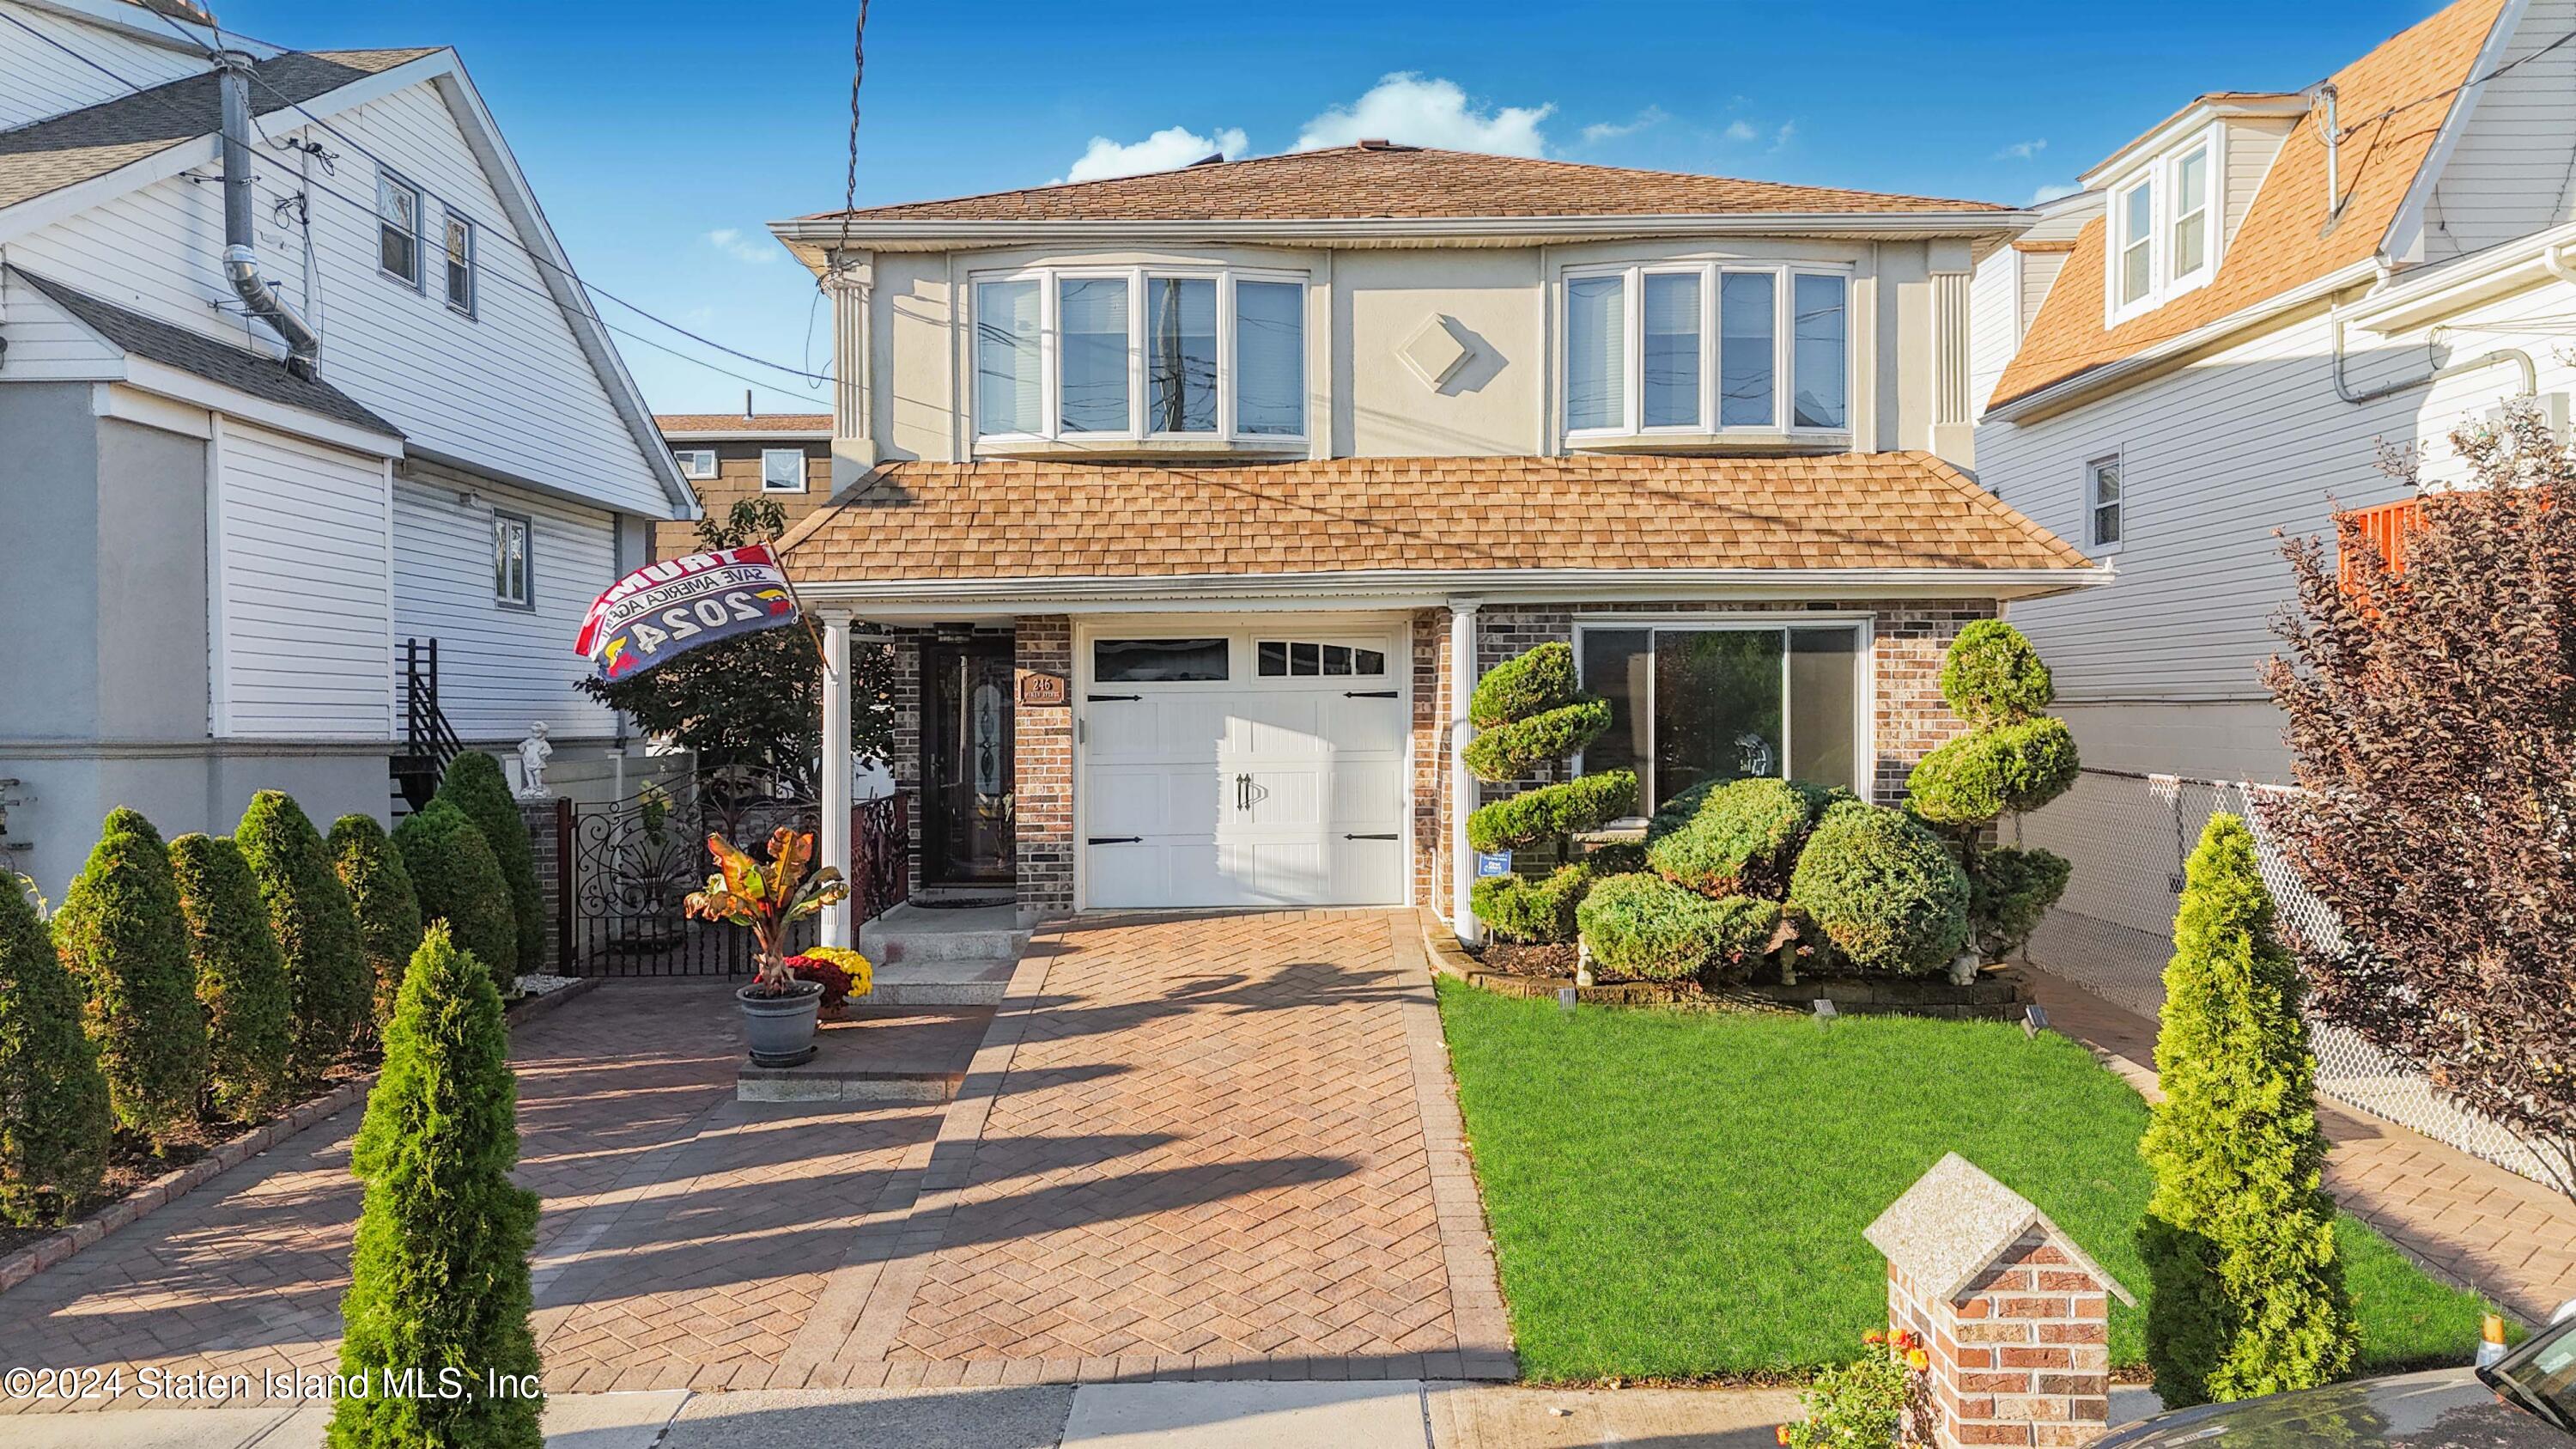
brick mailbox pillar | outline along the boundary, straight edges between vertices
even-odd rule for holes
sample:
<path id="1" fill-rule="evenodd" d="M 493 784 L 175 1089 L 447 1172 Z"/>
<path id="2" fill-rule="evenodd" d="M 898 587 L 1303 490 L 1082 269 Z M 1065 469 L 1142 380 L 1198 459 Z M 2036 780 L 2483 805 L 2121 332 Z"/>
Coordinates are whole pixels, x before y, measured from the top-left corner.
<path id="1" fill-rule="evenodd" d="M 1907 1439 L 1939 1446 L 2070 1446 L 2088 1443 L 2108 1428 L 2108 1301 L 2135 1299 L 2030 1202 L 1955 1153 L 1944 1157 L 1864 1232 L 1888 1260 L 1890 1327 L 1920 1335 L 1928 1361 L 1921 1407 Z"/>

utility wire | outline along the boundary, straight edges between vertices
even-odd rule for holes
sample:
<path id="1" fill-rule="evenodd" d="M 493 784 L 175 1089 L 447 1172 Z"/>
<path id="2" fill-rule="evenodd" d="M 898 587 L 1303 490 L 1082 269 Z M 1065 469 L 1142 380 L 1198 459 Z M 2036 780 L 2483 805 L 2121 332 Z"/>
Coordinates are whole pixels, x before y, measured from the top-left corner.
<path id="1" fill-rule="evenodd" d="M 2576 40 L 2576 30 L 2561 35 L 2531 53 L 2503 63 L 2484 74 L 2473 76 L 2456 85 L 2390 106 L 2377 113 L 2343 127 L 2335 134 L 2338 141 L 2349 139 L 2363 129 L 2413 109 L 2447 99 L 2470 87 L 2502 75 L 2520 66 L 2547 55 Z"/>

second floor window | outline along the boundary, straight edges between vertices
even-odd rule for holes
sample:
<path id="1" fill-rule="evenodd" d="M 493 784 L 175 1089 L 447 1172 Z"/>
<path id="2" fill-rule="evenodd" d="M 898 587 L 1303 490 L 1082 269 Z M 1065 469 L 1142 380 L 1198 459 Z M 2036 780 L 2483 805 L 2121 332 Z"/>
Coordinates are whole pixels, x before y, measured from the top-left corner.
<path id="1" fill-rule="evenodd" d="M 422 284 L 422 257 L 423 195 L 418 188 L 389 173 L 379 172 L 377 208 L 379 223 L 379 262 L 381 270 L 418 289 Z"/>
<path id="2" fill-rule="evenodd" d="M 1304 282 L 1298 279 L 1231 271 L 1161 272 L 1143 269 L 1065 269 L 980 279 L 973 285 L 974 417 L 978 437 L 1045 439 L 1296 439 L 1305 436 Z"/>
<path id="3" fill-rule="evenodd" d="M 762 451 L 762 487 L 764 492 L 782 492 L 803 493 L 807 490 L 805 453 L 799 448 L 774 449 Z"/>
<path id="4" fill-rule="evenodd" d="M 2122 541 L 2121 459 L 2115 455 L 2090 461 L 2086 467 L 2086 483 L 2090 543 L 2098 551 L 2115 551 Z"/>
<path id="5" fill-rule="evenodd" d="M 493 522 L 495 602 L 505 607 L 533 608 L 531 565 L 532 522 L 527 516 L 495 512 Z"/>
<path id="6" fill-rule="evenodd" d="M 683 477 L 692 480 L 708 480 L 718 476 L 717 455 L 713 448 L 675 450 L 674 455 Z"/>
<path id="7" fill-rule="evenodd" d="M 1572 274 L 1565 282 L 1565 425 L 1570 436 L 1650 433 L 1848 429 L 1849 348 L 1848 274 L 1838 270 L 1687 263 L 1679 266 L 1637 266 Z"/>
<path id="8" fill-rule="evenodd" d="M 475 228 L 469 219 L 451 210 L 444 214 L 444 282 L 446 303 L 452 309 L 470 318 L 475 315 L 477 303 L 476 247 Z"/>
<path id="9" fill-rule="evenodd" d="M 2217 231 L 2216 138 L 2206 135 L 2164 156 L 2112 187 L 2108 219 L 2111 278 L 2107 321 L 2114 324 L 2159 305 L 2210 280 L 2222 238 Z"/>

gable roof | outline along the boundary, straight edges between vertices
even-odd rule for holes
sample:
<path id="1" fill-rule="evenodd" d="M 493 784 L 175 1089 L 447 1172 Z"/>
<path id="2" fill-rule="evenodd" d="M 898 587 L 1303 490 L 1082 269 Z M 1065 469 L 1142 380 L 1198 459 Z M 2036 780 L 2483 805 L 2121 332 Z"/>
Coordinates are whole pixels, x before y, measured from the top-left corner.
<path id="1" fill-rule="evenodd" d="M 221 106 L 217 77 L 210 71 L 57 115 L 0 135 L 0 208 L 98 177 L 220 130 Z M 317 98 L 340 87 L 437 52 L 437 47 L 285 53 L 254 64 L 253 109 L 264 115 Z"/>
<path id="2" fill-rule="evenodd" d="M 790 531 L 780 547 L 801 582 L 921 582 L 928 589 L 984 581 L 1515 571 L 1800 570 L 2006 570 L 2063 575 L 2069 588 L 2100 576 L 2091 561 L 1926 452 L 1791 457 L 1575 456 L 1376 457 L 1208 466 L 1003 460 L 886 463 Z"/>
<path id="3" fill-rule="evenodd" d="M 282 361 L 234 347 L 200 333 L 139 314 L 20 268 L 9 269 L 108 343 L 126 353 L 168 366 L 263 400 L 289 406 L 398 440 L 404 437 L 400 429 L 328 383 L 295 375 Z"/>
<path id="4" fill-rule="evenodd" d="M 2459 0 L 2327 78 L 2337 89 L 2339 115 L 2349 118 L 2338 161 L 2345 206 L 2329 227 L 2324 138 L 2314 114 L 2299 120 L 2281 146 L 2208 284 L 2114 327 L 2105 327 L 2106 219 L 2097 217 L 2084 228 L 1996 388 L 1990 406 L 1998 406 L 2169 341 L 2373 257 L 2394 222 L 2508 0 Z"/>
<path id="5" fill-rule="evenodd" d="M 1371 143 L 1196 166 L 1150 174 L 858 209 L 845 213 L 853 221 L 1281 220 L 1285 219 L 1630 216 L 1723 213 L 1944 213 L 2011 210 L 1988 202 L 1944 199 Z M 839 221 L 845 214 L 836 210 L 802 220 Z"/>
<path id="6" fill-rule="evenodd" d="M 1865 1239 L 1908 1276 L 1935 1302 L 1952 1303 L 2027 1233 L 2036 1229 L 2112 1294 L 2133 1307 L 2136 1301 L 2129 1291 L 2036 1206 L 1954 1151 L 1944 1156 L 1862 1232 Z"/>

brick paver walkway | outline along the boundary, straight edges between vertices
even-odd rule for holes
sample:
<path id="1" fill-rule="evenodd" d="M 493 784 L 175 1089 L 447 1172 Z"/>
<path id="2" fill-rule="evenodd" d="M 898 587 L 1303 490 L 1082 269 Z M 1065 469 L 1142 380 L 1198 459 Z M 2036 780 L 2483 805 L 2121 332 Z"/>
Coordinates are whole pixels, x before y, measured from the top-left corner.
<path id="1" fill-rule="evenodd" d="M 2397 1125 L 2321 1100 L 2320 1117 L 2331 1143 L 2324 1184 L 2340 1205 L 2429 1267 L 2477 1290 L 2531 1323 L 2545 1323 L 2558 1306 L 2576 1298 L 2576 1204 L 2527 1179 Z M 2155 1023 L 2057 976 L 2034 970 L 2030 978 L 2055 1027 L 2076 1039 L 2139 1064 L 2152 1084 Z"/>

